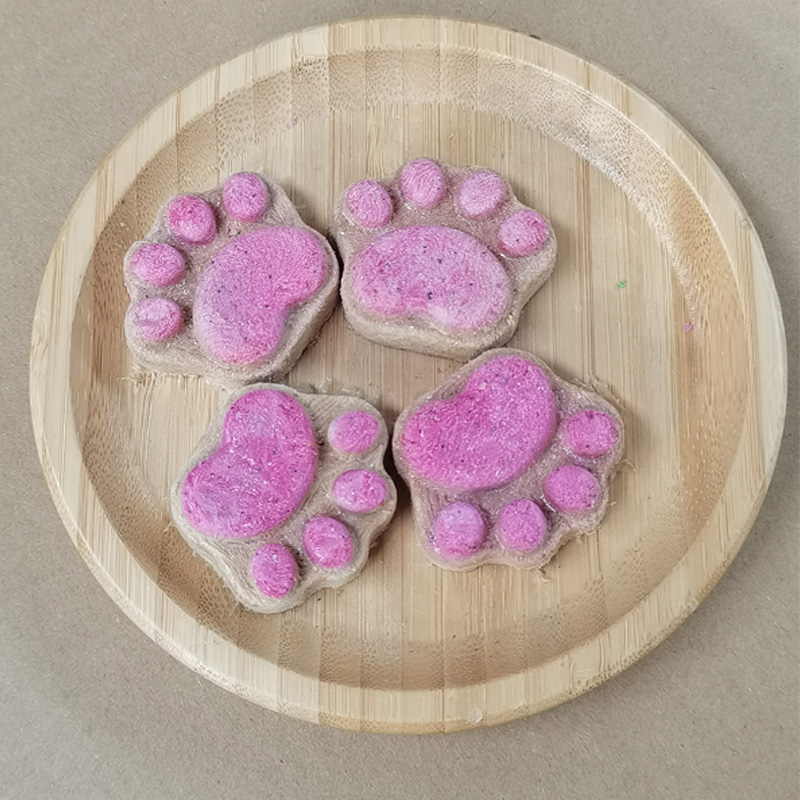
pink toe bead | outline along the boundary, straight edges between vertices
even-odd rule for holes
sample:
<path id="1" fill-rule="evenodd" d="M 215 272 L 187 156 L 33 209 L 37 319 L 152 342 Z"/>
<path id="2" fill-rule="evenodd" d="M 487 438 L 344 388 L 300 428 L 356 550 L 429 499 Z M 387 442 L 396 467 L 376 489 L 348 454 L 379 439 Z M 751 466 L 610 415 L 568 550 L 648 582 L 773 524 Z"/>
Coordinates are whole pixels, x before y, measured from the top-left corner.
<path id="1" fill-rule="evenodd" d="M 166 244 L 154 243 L 147 243 L 138 248 L 131 257 L 129 262 L 130 270 L 139 280 L 152 286 L 163 287 L 175 284 L 183 277 L 185 270 L 185 264 L 183 256 L 178 250 Z"/>
<path id="2" fill-rule="evenodd" d="M 331 423 L 328 429 L 328 440 L 337 451 L 348 453 L 361 453 L 367 451 L 374 445 L 378 438 L 380 430 L 380 424 L 374 416 L 364 411 L 351 411 L 336 417 Z"/>
<path id="3" fill-rule="evenodd" d="M 595 506 L 600 493 L 600 487 L 596 478 L 587 470 L 579 466 L 568 464 L 556 469 L 547 476 L 544 486 L 544 494 L 548 503 L 556 510 L 569 513 L 578 513 L 587 512 Z"/>
<path id="4" fill-rule="evenodd" d="M 264 595 L 274 598 L 281 598 L 290 593 L 296 582 L 298 575 L 298 566 L 292 553 L 283 545 L 276 543 L 269 543 L 260 548 L 254 555 L 251 561 L 251 575 L 257 587 Z"/>
<path id="5" fill-rule="evenodd" d="M 472 173 L 465 178 L 459 187 L 457 199 L 458 205 L 461 210 L 466 216 L 476 219 L 487 217 L 496 211 L 504 200 L 506 191 L 505 182 L 497 173 L 487 170 L 481 170 Z"/>
<path id="6" fill-rule="evenodd" d="M 162 341 L 174 337 L 181 329 L 183 320 L 180 307 L 172 300 L 165 298 L 148 298 L 138 303 L 132 310 L 132 320 L 137 336 L 142 339 L 150 341 Z"/>
<path id="7" fill-rule="evenodd" d="M 246 172 L 231 175 L 225 183 L 223 190 L 223 204 L 228 215 L 235 220 L 242 222 L 253 222 L 261 218 L 267 209 L 269 202 L 269 198 L 267 188 L 262 180 L 255 174 Z"/>
<path id="8" fill-rule="evenodd" d="M 502 510 L 497 521 L 497 537 L 506 548 L 521 552 L 528 552 L 534 550 L 542 544 L 546 536 L 547 530 L 547 522 L 544 512 L 535 502 L 527 499 L 518 499 L 507 504 Z"/>
<path id="9" fill-rule="evenodd" d="M 520 257 L 531 255 L 539 250 L 546 241 L 549 235 L 549 230 L 546 222 L 542 216 L 533 210 L 525 210 L 511 213 L 501 224 L 498 231 L 498 242 L 500 250 L 505 254 L 511 257 Z"/>
<path id="10" fill-rule="evenodd" d="M 380 475 L 367 470 L 350 470 L 338 476 L 334 482 L 332 489 L 333 496 L 338 505 L 346 511 L 357 513 L 368 513 L 378 508 L 385 502 L 387 495 L 386 483 Z"/>
<path id="11" fill-rule="evenodd" d="M 377 181 L 364 180 L 354 184 L 348 189 L 346 197 L 346 206 L 354 222 L 365 227 L 372 228 L 382 227 L 388 223 L 393 213 L 393 206 L 391 197 L 386 189 Z"/>
<path id="12" fill-rule="evenodd" d="M 593 458 L 601 456 L 613 449 L 617 443 L 619 436 L 616 423 L 608 414 L 598 411 L 588 409 L 572 415 L 566 422 L 565 435 L 568 446 L 577 455 Z"/>
<path id="13" fill-rule="evenodd" d="M 446 192 L 447 186 L 445 177 L 440 167 L 434 162 L 428 159 L 420 158 L 410 162 L 403 168 L 400 179 L 400 189 L 406 201 L 417 208 L 428 209 L 436 207 L 442 200 Z"/>
<path id="14" fill-rule="evenodd" d="M 306 523 L 303 533 L 303 546 L 311 562 L 323 568 L 332 569 L 344 567 L 351 562 L 353 555 L 353 540 L 350 532 L 346 526 L 340 521 L 330 517 L 316 517 L 311 519 Z"/>
<path id="15" fill-rule="evenodd" d="M 433 525 L 433 548 L 444 559 L 456 561 L 468 558 L 480 550 L 486 538 L 486 525 L 480 510 L 469 503 L 457 502 L 445 507 L 437 516 Z"/>
<path id="16" fill-rule="evenodd" d="M 191 244 L 207 244 L 212 241 L 216 233 L 216 222 L 213 210 L 207 202 L 193 195 L 178 195 L 170 204 L 167 215 L 169 227 L 174 235 L 182 241 Z"/>

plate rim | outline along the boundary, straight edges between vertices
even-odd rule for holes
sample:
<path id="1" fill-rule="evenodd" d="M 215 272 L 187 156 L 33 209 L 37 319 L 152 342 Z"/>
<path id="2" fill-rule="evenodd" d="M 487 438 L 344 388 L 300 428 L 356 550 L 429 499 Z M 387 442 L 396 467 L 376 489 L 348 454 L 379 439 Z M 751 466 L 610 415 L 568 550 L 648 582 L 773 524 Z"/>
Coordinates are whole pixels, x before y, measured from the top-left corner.
<path id="1" fill-rule="evenodd" d="M 198 623 L 150 579 L 117 534 L 113 554 L 121 566 L 116 577 L 108 571 L 79 522 L 77 499 L 94 490 L 90 482 L 74 482 L 56 467 L 60 456 L 71 448 L 81 454 L 71 397 L 52 396 L 54 385 L 48 370 L 60 355 L 62 372 L 68 376 L 73 303 L 63 301 L 81 287 L 89 260 L 80 258 L 81 268 L 75 275 L 62 270 L 68 246 L 93 250 L 95 241 L 88 242 L 74 226 L 81 210 L 122 153 L 133 148 L 135 166 L 122 173 L 125 191 L 143 166 L 165 144 L 157 138 L 147 139 L 147 126 L 170 117 L 176 122 L 166 141 L 198 114 L 234 91 L 253 84 L 255 75 L 215 96 L 178 125 L 175 99 L 195 88 L 202 97 L 202 87 L 226 69 L 238 70 L 259 52 L 288 55 L 287 67 L 299 53 L 327 55 L 327 41 L 333 28 L 425 24 L 433 27 L 440 44 L 446 30 L 451 44 L 471 40 L 475 51 L 499 53 L 477 45 L 478 34 L 511 40 L 523 51 L 573 60 L 577 72 L 606 76 L 612 87 L 622 88 L 660 118 L 669 133 L 677 133 L 700 158 L 738 218 L 749 244 L 749 265 L 754 283 L 754 310 L 750 332 L 757 355 L 771 355 L 770 367 L 761 356 L 752 370 L 759 384 L 751 390 L 758 407 L 755 422 L 763 433 L 763 477 L 744 521 L 729 534 L 717 562 L 698 577 L 689 568 L 691 553 L 702 546 L 708 521 L 675 566 L 649 594 L 601 633 L 624 632 L 627 624 L 637 627 L 636 618 L 654 603 L 664 621 L 647 638 L 638 638 L 636 649 L 610 661 L 598 634 L 549 661 L 519 673 L 464 687 L 424 690 L 368 690 L 389 707 L 393 696 L 403 694 L 403 709 L 421 708 L 420 715 L 370 722 L 368 730 L 381 732 L 428 733 L 496 724 L 542 711 L 581 694 L 627 668 L 663 641 L 692 613 L 726 571 L 752 527 L 771 481 L 781 444 L 788 389 L 786 340 L 779 298 L 760 238 L 743 204 L 716 163 L 684 127 L 650 97 L 615 74 L 561 46 L 493 24 L 436 17 L 404 16 L 354 19 L 323 24 L 272 39 L 210 69 L 175 90 L 143 116 L 104 157 L 79 194 L 56 239 L 43 276 L 35 310 L 29 364 L 29 391 L 34 434 L 39 456 L 51 496 L 73 542 L 99 583 L 136 625 L 174 657 L 226 689 L 266 707 L 309 721 L 358 730 L 364 727 L 362 715 L 325 715 L 319 707 L 320 678 L 290 671 L 247 652 Z M 567 671 L 567 691 L 540 694 L 537 701 L 483 716 L 481 697 L 512 682 L 543 687 Z M 224 666 L 244 663 L 255 677 L 250 684 L 232 677 Z M 124 590 L 120 579 L 126 570 L 139 571 L 136 598 Z M 464 698 L 470 699 L 480 717 L 448 714 L 448 705 L 465 707 Z M 584 672 L 581 667 L 598 648 L 606 669 Z M 279 688 L 289 683 L 305 701 L 289 704 Z M 680 171 L 716 224 L 705 197 L 685 170 Z M 94 521 L 117 533 L 98 501 L 102 517 Z M 331 684 L 337 692 L 365 692 L 359 687 Z M 552 73 L 584 90 L 588 88 L 551 67 Z M 53 336 L 52 318 L 66 330 L 67 336 Z M 170 629 L 154 620 L 156 606 L 162 618 L 171 620 Z M 46 411 L 59 403 L 60 418 L 54 421 Z M 641 124 L 633 122 L 653 144 L 661 146 Z M 610 96 L 594 95 L 621 112 Z M 714 508 L 729 489 L 730 473 Z M 732 264 L 733 259 L 721 231 L 720 237 Z M 60 302 L 67 314 L 52 311 Z M 670 591 L 676 584 L 684 589 L 678 594 Z M 349 705 L 360 710 L 361 701 Z"/>

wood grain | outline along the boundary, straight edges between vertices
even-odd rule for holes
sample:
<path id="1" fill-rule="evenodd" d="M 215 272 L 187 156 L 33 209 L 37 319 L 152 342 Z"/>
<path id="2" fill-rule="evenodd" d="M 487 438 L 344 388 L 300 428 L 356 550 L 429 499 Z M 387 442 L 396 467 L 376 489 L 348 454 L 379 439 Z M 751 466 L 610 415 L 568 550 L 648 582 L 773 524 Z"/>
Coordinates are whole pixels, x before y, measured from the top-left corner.
<path id="1" fill-rule="evenodd" d="M 161 646 L 208 678 L 271 709 L 335 726 L 374 731 L 431 732 L 494 724 L 545 709 L 591 688 L 628 666 L 669 634 L 710 590 L 738 551 L 764 496 L 777 457 L 786 400 L 786 351 L 779 305 L 765 257 L 747 214 L 718 169 L 684 130 L 648 98 L 596 66 L 536 39 L 494 27 L 439 19 L 405 18 L 357 21 L 320 27 L 269 43 L 207 73 L 166 99 L 117 146 L 89 181 L 58 237 L 42 284 L 32 337 L 30 378 L 33 425 L 45 474 L 70 536 L 102 585 L 129 616 Z M 160 203 L 177 191 L 209 189 L 235 170 L 261 168 L 283 184 L 307 223 L 325 231 L 335 197 L 354 179 L 392 174 L 404 160 L 421 155 L 494 168 L 509 178 L 519 198 L 552 219 L 560 246 L 556 273 L 530 303 L 511 345 L 532 351 L 560 373 L 617 399 L 626 422 L 628 467 L 613 481 L 611 510 L 599 532 L 571 543 L 541 573 L 486 566 L 470 573 L 449 573 L 430 566 L 412 536 L 407 492 L 401 487 L 397 517 L 358 579 L 279 616 L 245 611 L 182 541 L 168 518 L 168 486 L 204 430 L 220 398 L 202 379 L 133 374 L 121 332 L 126 299 L 120 266 L 127 247 L 146 232 Z M 362 393 L 392 421 L 403 407 L 458 368 L 454 362 L 386 349 L 355 336 L 338 310 L 287 380 L 293 386 Z"/>

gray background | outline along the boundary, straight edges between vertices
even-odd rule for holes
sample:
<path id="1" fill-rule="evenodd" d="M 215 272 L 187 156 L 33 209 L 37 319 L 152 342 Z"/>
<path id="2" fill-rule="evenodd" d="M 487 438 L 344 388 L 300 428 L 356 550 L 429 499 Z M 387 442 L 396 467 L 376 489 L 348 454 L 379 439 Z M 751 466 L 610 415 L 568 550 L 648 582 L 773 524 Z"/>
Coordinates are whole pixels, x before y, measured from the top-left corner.
<path id="1" fill-rule="evenodd" d="M 797 0 L 675 0 L 582 2 L 575 0 L 416 2 L 411 0 L 226 2 L 55 2 L 0 0 L 0 415 L 0 501 L 3 541 L 0 557 L 0 798 L 122 798 L 313 797 L 448 798 L 794 798 L 798 796 L 798 373 L 793 369 L 785 440 L 768 498 L 738 558 L 708 599 L 670 639 L 637 665 L 588 695 L 536 717 L 492 729 L 435 737 L 385 737 L 328 730 L 269 713 L 203 680 L 152 643 L 112 604 L 73 549 L 49 497 L 36 457 L 28 413 L 27 360 L 32 314 L 46 260 L 60 225 L 99 160 L 156 102 L 206 69 L 279 34 L 326 21 L 378 14 L 436 13 L 506 25 L 566 46 L 640 87 L 681 121 L 719 164 L 748 208 L 761 235 L 783 304 L 792 368 L 798 361 L 798 137 L 800 129 L 798 66 L 799 33 Z"/>

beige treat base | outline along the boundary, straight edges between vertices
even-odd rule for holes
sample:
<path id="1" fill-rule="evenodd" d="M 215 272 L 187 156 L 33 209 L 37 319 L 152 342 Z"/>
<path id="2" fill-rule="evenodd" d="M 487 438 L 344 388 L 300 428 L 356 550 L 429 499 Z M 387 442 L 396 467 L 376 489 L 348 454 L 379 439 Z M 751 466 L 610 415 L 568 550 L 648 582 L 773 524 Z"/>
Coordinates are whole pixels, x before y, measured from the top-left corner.
<path id="1" fill-rule="evenodd" d="M 410 350 L 429 355 L 465 360 L 486 350 L 506 343 L 516 330 L 522 309 L 551 275 L 555 266 L 557 245 L 555 233 L 548 222 L 549 235 L 541 249 L 531 256 L 516 258 L 505 257 L 497 248 L 497 231 L 503 219 L 512 213 L 529 208 L 517 199 L 507 181 L 505 198 L 496 211 L 485 219 L 469 219 L 458 210 L 456 200 L 458 184 L 470 173 L 481 168 L 460 169 L 440 162 L 449 189 L 440 204 L 432 209 L 413 208 L 403 201 L 399 188 L 400 170 L 391 178 L 380 181 L 393 197 L 394 215 L 388 225 L 376 230 L 365 228 L 353 223 L 344 207 L 345 191 L 337 199 L 333 215 L 332 230 L 344 264 L 340 290 L 346 319 L 358 333 L 366 338 L 386 346 Z M 431 320 L 423 316 L 390 317 L 379 315 L 362 305 L 355 297 L 352 286 L 353 261 L 373 241 L 387 232 L 414 225 L 443 225 L 471 235 L 487 246 L 498 258 L 510 281 L 511 296 L 504 314 L 495 324 L 470 331 L 449 331 L 438 328 Z"/>
<path id="2" fill-rule="evenodd" d="M 598 528 L 607 510 L 610 481 L 617 469 L 624 449 L 624 428 L 622 419 L 614 406 L 596 393 L 561 379 L 542 361 L 523 351 L 507 348 L 490 351 L 476 358 L 432 391 L 425 394 L 404 410 L 395 424 L 393 435 L 393 455 L 398 471 L 410 488 L 416 537 L 431 561 L 446 569 L 466 571 L 488 563 L 498 563 L 521 568 L 538 568 L 544 566 L 566 542 Z M 581 410 L 590 409 L 601 411 L 614 418 L 619 432 L 619 440 L 613 449 L 600 458 L 580 458 L 569 451 L 557 430 L 544 452 L 518 477 L 497 488 L 479 491 L 463 491 L 449 490 L 432 483 L 414 472 L 405 459 L 401 443 L 406 422 L 421 406 L 433 400 L 449 399 L 458 395 L 475 370 L 492 359 L 501 356 L 520 356 L 540 367 L 549 376 L 555 396 L 558 422 Z M 431 544 L 431 533 L 435 517 L 444 506 L 454 502 L 466 502 L 479 506 L 494 521 L 504 505 L 518 498 L 532 499 L 545 509 L 549 519 L 547 539 L 541 547 L 529 553 L 522 553 L 499 546 L 490 524 L 485 546 L 472 558 L 456 562 L 441 558 Z M 565 462 L 588 468 L 600 483 L 600 493 L 597 503 L 587 514 L 563 514 L 547 508 L 542 489 L 547 474 Z"/>
<path id="3" fill-rule="evenodd" d="M 255 384 L 236 392 L 229 397 L 173 485 L 170 497 L 173 520 L 181 534 L 195 552 L 215 569 L 238 600 L 250 610 L 271 613 L 280 612 L 298 605 L 319 589 L 342 586 L 361 571 L 376 537 L 388 526 L 396 509 L 397 493 L 393 482 L 382 466 L 389 434 L 381 415 L 372 405 L 357 397 L 305 394 L 284 386 L 272 384 Z M 225 415 L 235 401 L 246 394 L 259 389 L 279 390 L 294 397 L 303 405 L 315 431 L 318 445 L 318 463 L 314 480 L 303 502 L 285 522 L 269 533 L 245 539 L 225 539 L 206 536 L 195 529 L 184 515 L 181 500 L 181 488 L 189 472 L 198 464 L 218 449 Z M 354 555 L 350 564 L 340 569 L 320 569 L 305 557 L 302 545 L 303 525 L 315 516 L 331 516 L 343 522 L 353 534 Z M 293 590 L 281 598 L 271 598 L 260 592 L 250 576 L 251 556 L 267 542 L 278 542 L 292 550 L 300 564 L 299 578 Z M 351 513 L 339 508 L 331 494 L 331 485 L 340 474 L 351 469 L 368 469 L 381 475 L 386 483 L 387 495 L 385 503 L 373 512 L 365 514 Z M 365 411 L 380 421 L 380 434 L 374 446 L 364 455 L 340 453 L 329 444 L 326 437 L 328 427 L 335 418 L 349 411 Z"/>
<path id="4" fill-rule="evenodd" d="M 259 174 L 268 189 L 270 204 L 263 217 L 258 222 L 242 223 L 227 217 L 222 210 L 222 186 L 205 193 L 189 192 L 205 199 L 213 208 L 219 224 L 219 233 L 209 245 L 193 245 L 176 240 L 169 229 L 166 218 L 169 200 L 160 207 L 150 230 L 142 239 L 131 246 L 124 258 L 124 275 L 131 301 L 125 320 L 125 336 L 138 368 L 175 375 L 205 375 L 223 386 L 234 387 L 261 379 L 283 377 L 295 363 L 329 317 L 338 299 L 339 266 L 330 246 L 324 236 L 304 223 L 297 210 L 280 184 L 263 174 Z M 193 299 L 200 277 L 218 252 L 235 237 L 271 225 L 283 225 L 297 227 L 311 232 L 320 243 L 327 256 L 327 272 L 324 282 L 315 294 L 287 314 L 282 338 L 277 350 L 264 361 L 245 365 L 223 363 L 208 353 L 195 336 L 191 316 Z M 154 288 L 142 283 L 130 270 L 130 259 L 138 247 L 145 242 L 160 242 L 174 245 L 185 254 L 186 274 L 175 286 Z M 150 342 L 137 337 L 130 314 L 134 305 L 146 297 L 168 296 L 180 305 L 188 318 L 182 330 L 174 338 L 161 342 Z"/>

